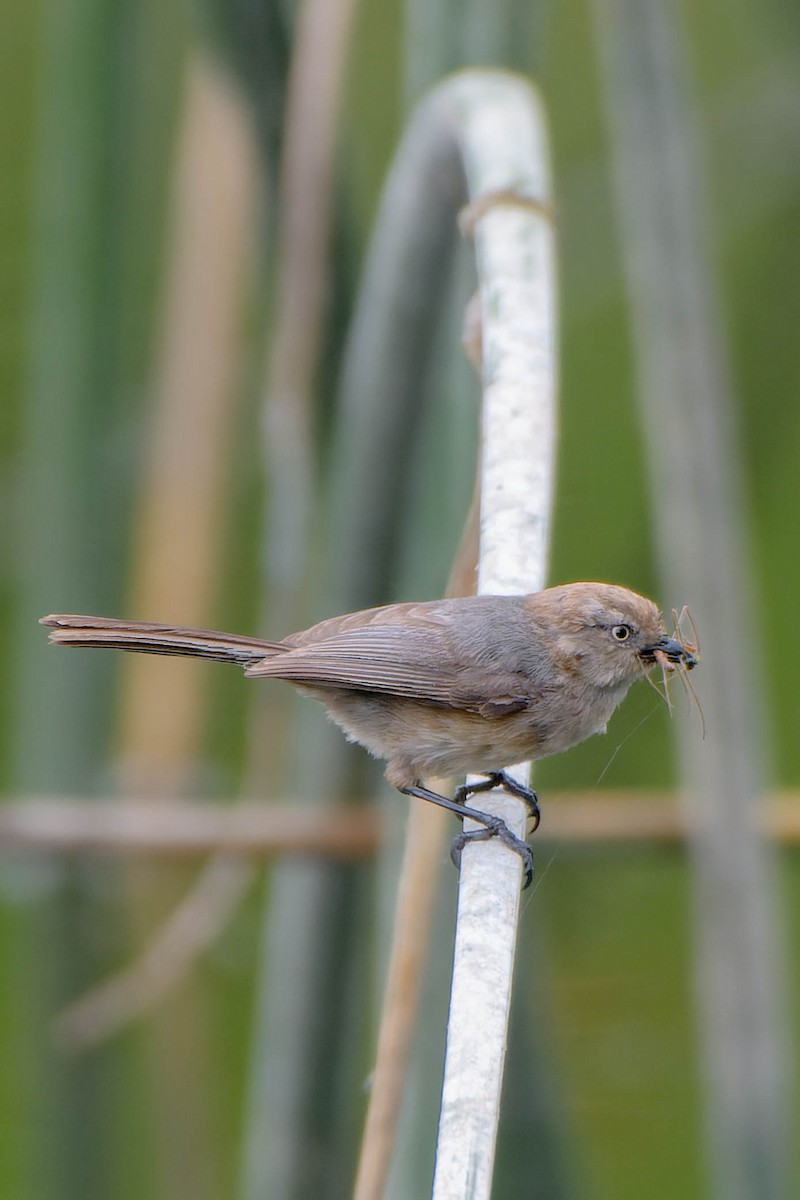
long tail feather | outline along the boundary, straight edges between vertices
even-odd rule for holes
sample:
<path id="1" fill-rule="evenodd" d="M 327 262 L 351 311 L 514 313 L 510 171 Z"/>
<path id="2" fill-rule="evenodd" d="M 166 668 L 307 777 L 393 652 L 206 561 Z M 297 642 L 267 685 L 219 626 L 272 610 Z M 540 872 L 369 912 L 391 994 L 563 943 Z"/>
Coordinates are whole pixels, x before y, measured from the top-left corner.
<path id="1" fill-rule="evenodd" d="M 208 630 L 145 622 L 131 622 L 110 618 L 80 615 L 54 614 L 41 619 L 40 623 L 53 629 L 48 639 L 52 644 L 83 647 L 103 647 L 143 653 L 196 657 L 247 665 L 288 648 L 281 644 Z"/>

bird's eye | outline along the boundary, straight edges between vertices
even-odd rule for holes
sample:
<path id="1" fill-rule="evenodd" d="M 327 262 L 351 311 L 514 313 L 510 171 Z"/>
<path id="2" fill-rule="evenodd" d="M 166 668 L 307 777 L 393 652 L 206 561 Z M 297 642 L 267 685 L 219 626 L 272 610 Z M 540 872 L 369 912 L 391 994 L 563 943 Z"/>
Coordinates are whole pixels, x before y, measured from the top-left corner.
<path id="1" fill-rule="evenodd" d="M 612 627 L 611 632 L 615 640 L 619 642 L 624 642 L 628 640 L 633 632 L 631 626 L 624 624 L 619 624 Z"/>

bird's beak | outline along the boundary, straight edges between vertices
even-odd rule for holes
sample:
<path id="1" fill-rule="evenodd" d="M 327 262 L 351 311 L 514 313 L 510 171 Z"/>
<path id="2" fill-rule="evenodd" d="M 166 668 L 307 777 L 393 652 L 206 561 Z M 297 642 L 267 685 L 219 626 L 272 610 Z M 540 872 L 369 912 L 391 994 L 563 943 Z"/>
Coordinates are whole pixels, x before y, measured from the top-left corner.
<path id="1" fill-rule="evenodd" d="M 675 666 L 682 666 L 687 670 L 693 669 L 699 661 L 694 648 L 687 645 L 683 645 L 676 640 L 665 635 L 660 638 L 655 642 L 643 648 L 638 654 L 645 665 L 651 665 L 659 661 L 673 670 Z"/>

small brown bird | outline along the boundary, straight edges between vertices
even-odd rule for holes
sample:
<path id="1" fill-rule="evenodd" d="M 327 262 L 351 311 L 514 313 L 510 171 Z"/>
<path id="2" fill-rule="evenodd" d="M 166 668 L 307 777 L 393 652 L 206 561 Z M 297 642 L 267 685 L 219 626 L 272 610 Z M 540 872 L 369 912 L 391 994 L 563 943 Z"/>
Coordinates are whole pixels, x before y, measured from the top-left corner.
<path id="1" fill-rule="evenodd" d="M 525 596 L 483 596 L 388 605 L 332 618 L 277 642 L 169 625 L 86 616 L 52 615 L 41 620 L 53 629 L 49 641 L 60 645 L 115 648 L 146 653 L 200 657 L 241 664 L 247 676 L 281 678 L 320 701 L 348 738 L 387 762 L 386 779 L 402 792 L 432 801 L 481 823 L 485 829 L 456 838 L 454 854 L 472 837 L 497 836 L 522 855 L 530 879 L 530 850 L 499 818 L 465 805 L 470 795 L 500 785 L 526 800 L 538 825 L 537 796 L 503 774 L 508 765 L 559 753 L 602 731 L 631 684 L 653 667 L 691 669 L 696 665 L 695 648 L 667 636 L 658 608 L 649 600 L 620 586 L 579 582 Z M 422 782 L 430 776 L 485 775 L 487 781 L 458 788 L 453 801 L 428 790 Z"/>

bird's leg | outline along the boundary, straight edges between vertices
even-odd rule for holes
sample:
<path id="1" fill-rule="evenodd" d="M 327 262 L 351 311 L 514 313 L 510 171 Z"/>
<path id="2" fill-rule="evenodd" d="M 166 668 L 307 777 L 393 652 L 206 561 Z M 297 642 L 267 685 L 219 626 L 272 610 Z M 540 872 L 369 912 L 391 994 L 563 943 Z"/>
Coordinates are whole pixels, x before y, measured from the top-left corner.
<path id="1" fill-rule="evenodd" d="M 483 781 L 475 783 L 466 783 L 457 789 L 454 799 L 458 802 L 463 804 L 471 795 L 500 787 L 510 794 L 522 800 L 528 808 L 532 824 L 531 832 L 535 831 L 539 825 L 541 817 L 537 793 L 532 789 L 516 781 L 504 771 L 491 772 Z"/>
<path id="2" fill-rule="evenodd" d="M 462 817 L 474 820 L 485 826 L 482 830 L 463 832 L 454 839 L 451 845 L 451 859 L 459 869 L 461 853 L 465 844 L 475 840 L 484 840 L 495 836 L 522 858 L 525 877 L 524 888 L 528 888 L 533 876 L 533 863 L 531 850 L 527 843 L 514 834 L 501 817 L 475 809 L 432 791 L 418 783 L 412 786 L 398 788 L 402 793 L 434 803 Z M 477 790 L 488 790 L 482 787 Z"/>

